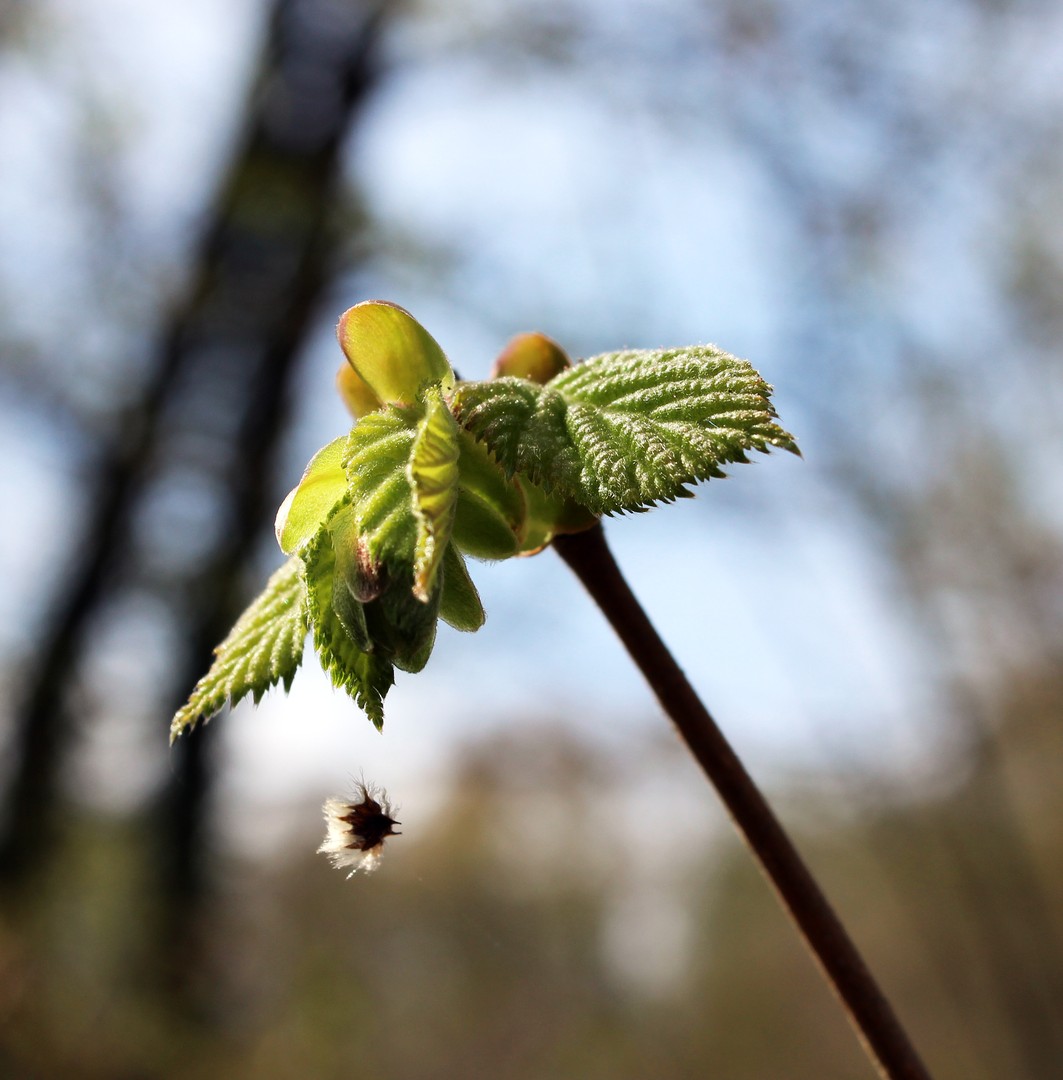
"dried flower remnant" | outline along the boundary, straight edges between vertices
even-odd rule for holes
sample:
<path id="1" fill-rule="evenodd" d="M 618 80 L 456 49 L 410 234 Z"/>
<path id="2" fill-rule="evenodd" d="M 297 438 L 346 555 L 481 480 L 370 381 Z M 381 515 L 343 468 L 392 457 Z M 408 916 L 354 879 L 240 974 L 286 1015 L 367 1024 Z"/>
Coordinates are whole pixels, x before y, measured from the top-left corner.
<path id="1" fill-rule="evenodd" d="M 400 824 L 392 815 L 394 811 L 384 791 L 360 782 L 352 799 L 346 800 L 331 796 L 322 807 L 327 826 L 326 837 L 317 852 L 326 854 L 336 869 L 349 869 L 348 878 L 360 869 L 366 872 L 374 870 L 379 863 L 384 842 L 388 836 L 399 835 L 392 826 Z"/>

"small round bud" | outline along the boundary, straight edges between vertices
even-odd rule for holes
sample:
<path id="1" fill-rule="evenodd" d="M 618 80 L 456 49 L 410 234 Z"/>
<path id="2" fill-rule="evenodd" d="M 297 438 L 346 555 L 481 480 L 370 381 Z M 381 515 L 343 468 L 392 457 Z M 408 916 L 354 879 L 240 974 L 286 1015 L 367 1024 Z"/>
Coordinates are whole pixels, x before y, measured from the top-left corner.
<path id="1" fill-rule="evenodd" d="M 513 337 L 497 358 L 491 374 L 492 378 L 507 376 L 518 377 L 540 384 L 545 384 L 572 364 L 570 359 L 561 347 L 547 336 L 536 332 L 528 332 Z"/>

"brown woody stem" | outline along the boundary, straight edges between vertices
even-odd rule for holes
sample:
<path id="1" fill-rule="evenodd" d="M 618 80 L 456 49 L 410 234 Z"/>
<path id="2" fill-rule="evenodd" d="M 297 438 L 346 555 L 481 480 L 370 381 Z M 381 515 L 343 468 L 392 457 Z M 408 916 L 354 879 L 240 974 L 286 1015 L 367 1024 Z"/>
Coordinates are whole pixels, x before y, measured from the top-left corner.
<path id="1" fill-rule="evenodd" d="M 553 544 L 606 616 L 716 790 L 838 996 L 870 1057 L 888 1080 L 931 1080 L 928 1072 L 840 920 L 762 794 L 657 633 L 617 566 L 600 524 L 585 532 L 557 537 Z"/>

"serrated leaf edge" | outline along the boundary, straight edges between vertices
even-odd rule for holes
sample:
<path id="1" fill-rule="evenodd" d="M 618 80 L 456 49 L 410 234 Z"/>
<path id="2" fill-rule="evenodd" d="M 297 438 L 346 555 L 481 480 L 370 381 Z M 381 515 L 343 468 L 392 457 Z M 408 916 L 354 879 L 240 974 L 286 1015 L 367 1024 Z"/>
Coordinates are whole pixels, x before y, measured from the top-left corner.
<path id="1" fill-rule="evenodd" d="M 196 684 L 185 705 L 175 714 L 170 727 L 171 743 L 181 734 L 210 719 L 227 704 L 234 705 L 250 693 L 256 704 L 268 689 L 282 682 L 288 690 L 301 661 L 308 629 L 307 591 L 301 559 L 293 555 L 271 576 L 262 591 L 243 612 L 221 644 L 214 651 L 215 658 L 209 670 Z M 242 650 L 232 670 L 227 667 L 227 654 L 246 639 L 258 637 L 258 641 Z M 248 681 L 248 674 L 262 663 L 267 649 L 269 654 L 265 664 L 268 678 Z M 297 603 L 298 611 L 291 627 L 286 631 L 284 619 Z M 270 625 L 276 629 L 272 636 L 267 632 Z"/>

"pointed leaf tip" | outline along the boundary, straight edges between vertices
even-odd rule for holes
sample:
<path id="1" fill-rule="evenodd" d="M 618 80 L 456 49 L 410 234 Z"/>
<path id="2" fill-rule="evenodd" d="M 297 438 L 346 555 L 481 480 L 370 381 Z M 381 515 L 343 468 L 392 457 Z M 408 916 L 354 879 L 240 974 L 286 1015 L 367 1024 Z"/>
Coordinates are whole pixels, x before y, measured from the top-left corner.
<path id="1" fill-rule="evenodd" d="M 439 610 L 440 617 L 455 629 L 473 633 L 484 624 L 486 617 L 479 595 L 468 571 L 464 557 L 452 542 L 447 546 L 442 565 L 442 585 Z"/>

